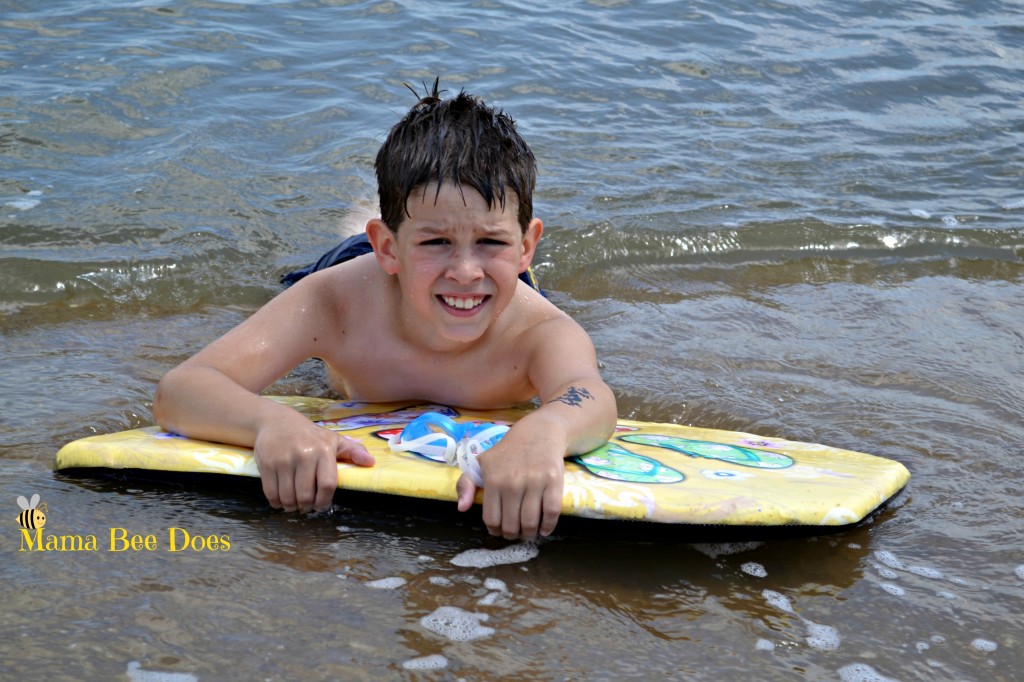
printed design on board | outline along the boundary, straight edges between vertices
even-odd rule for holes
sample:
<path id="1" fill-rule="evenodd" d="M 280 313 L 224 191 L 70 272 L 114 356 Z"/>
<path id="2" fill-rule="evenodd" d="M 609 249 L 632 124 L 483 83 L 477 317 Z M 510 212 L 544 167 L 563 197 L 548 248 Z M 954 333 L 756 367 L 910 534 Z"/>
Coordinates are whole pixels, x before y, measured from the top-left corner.
<path id="1" fill-rule="evenodd" d="M 747 479 L 755 478 L 757 474 L 745 471 L 729 470 L 719 470 L 703 469 L 700 473 L 705 479 L 716 481 L 723 481 L 738 482 Z"/>
<path id="2" fill-rule="evenodd" d="M 657 505 L 654 489 L 650 486 L 608 479 L 601 479 L 584 470 L 566 471 L 564 482 L 564 496 L 572 502 L 572 507 L 578 515 L 591 518 L 612 518 L 621 517 L 639 519 L 650 519 L 654 515 Z"/>
<path id="3" fill-rule="evenodd" d="M 782 469 L 790 467 L 794 464 L 794 460 L 786 455 L 770 451 L 708 441 L 695 440 L 655 434 L 629 434 L 618 437 L 622 440 L 631 443 L 667 449 L 692 457 L 714 460 L 742 466 L 763 469 Z"/>
<path id="4" fill-rule="evenodd" d="M 354 415 L 337 419 L 316 421 L 315 424 L 334 431 L 351 431 L 368 427 L 382 427 L 408 423 L 427 412 L 436 412 L 449 417 L 457 417 L 459 412 L 449 407 L 434 405 L 418 405 L 382 413 Z"/>
<path id="5" fill-rule="evenodd" d="M 570 461 L 578 464 L 595 476 L 616 481 L 635 483 L 677 483 L 686 479 L 682 473 L 651 458 L 633 453 L 616 444 L 607 443 L 588 453 L 569 458 Z"/>
<path id="6" fill-rule="evenodd" d="M 160 430 L 153 433 L 153 437 L 157 439 L 172 439 L 189 440 L 186 436 L 173 432 L 164 431 Z"/>

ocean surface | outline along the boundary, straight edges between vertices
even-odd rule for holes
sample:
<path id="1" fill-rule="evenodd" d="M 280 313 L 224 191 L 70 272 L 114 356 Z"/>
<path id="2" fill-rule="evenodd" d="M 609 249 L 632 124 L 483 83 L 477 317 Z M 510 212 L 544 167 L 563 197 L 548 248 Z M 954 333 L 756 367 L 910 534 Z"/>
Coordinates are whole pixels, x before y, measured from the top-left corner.
<path id="1" fill-rule="evenodd" d="M 572 680 L 1019 680 L 1024 671 L 1024 6 L 1014 1 L 695 0 L 691 2 L 482 0 L 453 2 L 322 0 L 291 2 L 0 0 L 0 512 L 0 677 L 13 680 Z M 614 538 L 563 533 L 532 548 L 489 538 L 476 515 L 444 520 L 360 501 L 312 518 L 273 512 L 258 494 L 136 481 L 71 478 L 50 471 L 56 449 L 71 439 L 152 424 L 152 395 L 159 377 L 276 295 L 280 274 L 314 259 L 374 211 L 373 156 L 387 131 L 414 102 L 404 83 L 420 87 L 437 76 L 450 93 L 463 88 L 512 113 L 541 163 L 536 209 L 547 229 L 535 264 L 548 296 L 590 331 L 623 417 L 744 431 L 874 453 L 904 462 L 914 477 L 892 503 L 852 530 L 812 537 Z M 20 552 L 17 497 L 36 494 L 47 504 L 49 530 L 104 535 L 113 527 L 160 539 L 155 551 Z M 165 551 L 170 528 L 230 538 L 230 551 Z M 319 366 L 307 363 L 273 387 L 275 393 L 326 395 Z"/>

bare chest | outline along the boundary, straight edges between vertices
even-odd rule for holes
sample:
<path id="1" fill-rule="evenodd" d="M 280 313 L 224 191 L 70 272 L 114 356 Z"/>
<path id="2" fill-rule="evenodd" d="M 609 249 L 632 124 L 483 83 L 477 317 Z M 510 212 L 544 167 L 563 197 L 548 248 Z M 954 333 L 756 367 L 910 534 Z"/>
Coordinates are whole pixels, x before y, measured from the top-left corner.
<path id="1" fill-rule="evenodd" d="M 442 356 L 424 355 L 400 344 L 378 344 L 324 358 L 328 368 L 328 378 L 331 388 L 352 399 L 374 402 L 391 402 L 409 400 L 422 400 L 460 407 L 483 409 L 505 407 L 530 400 L 537 394 L 528 379 L 525 366 L 514 358 L 501 358 L 492 353 L 466 353 Z"/>

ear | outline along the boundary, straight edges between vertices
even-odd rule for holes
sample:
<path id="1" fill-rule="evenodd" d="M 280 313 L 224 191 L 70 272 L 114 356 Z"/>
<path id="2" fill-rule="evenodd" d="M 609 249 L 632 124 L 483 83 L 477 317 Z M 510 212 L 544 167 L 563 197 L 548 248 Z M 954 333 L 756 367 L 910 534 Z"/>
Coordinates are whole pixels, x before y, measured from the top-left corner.
<path id="1" fill-rule="evenodd" d="M 383 270 L 390 275 L 397 274 L 401 268 L 397 253 L 397 236 L 380 218 L 375 218 L 368 221 L 365 230 L 368 238 L 373 248 L 376 259 Z"/>
<path id="2" fill-rule="evenodd" d="M 534 218 L 530 222 L 523 236 L 523 253 L 521 257 L 519 271 L 524 272 L 530 265 L 535 254 L 536 249 L 543 232 L 543 225 L 540 219 Z"/>

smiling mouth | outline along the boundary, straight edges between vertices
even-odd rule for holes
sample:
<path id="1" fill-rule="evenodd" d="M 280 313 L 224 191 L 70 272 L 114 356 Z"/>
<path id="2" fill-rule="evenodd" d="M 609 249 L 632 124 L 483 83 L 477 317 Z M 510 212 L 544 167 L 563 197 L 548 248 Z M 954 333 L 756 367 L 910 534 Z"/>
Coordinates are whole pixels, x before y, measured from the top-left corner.
<path id="1" fill-rule="evenodd" d="M 483 304 L 487 300 L 487 296 L 459 297 L 441 295 L 439 297 L 446 306 L 460 310 L 471 310 Z"/>

